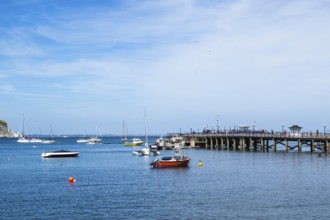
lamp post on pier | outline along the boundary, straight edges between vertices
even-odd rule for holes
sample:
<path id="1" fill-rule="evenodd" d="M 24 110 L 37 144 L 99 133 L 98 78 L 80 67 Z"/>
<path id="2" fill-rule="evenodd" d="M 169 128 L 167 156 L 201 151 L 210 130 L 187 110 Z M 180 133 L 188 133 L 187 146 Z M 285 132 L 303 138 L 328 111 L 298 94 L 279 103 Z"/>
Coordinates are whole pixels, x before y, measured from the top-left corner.
<path id="1" fill-rule="evenodd" d="M 284 123 L 282 123 L 282 135 L 284 131 Z"/>
<path id="2" fill-rule="evenodd" d="M 326 134 L 326 124 L 324 122 L 324 137 Z"/>

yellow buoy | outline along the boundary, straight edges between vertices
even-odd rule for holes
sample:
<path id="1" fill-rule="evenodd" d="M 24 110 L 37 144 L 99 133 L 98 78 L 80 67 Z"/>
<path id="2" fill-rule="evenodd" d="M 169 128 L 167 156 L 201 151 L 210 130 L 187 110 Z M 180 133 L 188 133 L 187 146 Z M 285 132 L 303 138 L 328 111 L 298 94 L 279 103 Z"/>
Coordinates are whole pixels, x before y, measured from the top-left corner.
<path id="1" fill-rule="evenodd" d="M 199 160 L 198 165 L 199 167 L 200 165 L 200 167 L 204 165 L 202 164 L 201 160 Z"/>

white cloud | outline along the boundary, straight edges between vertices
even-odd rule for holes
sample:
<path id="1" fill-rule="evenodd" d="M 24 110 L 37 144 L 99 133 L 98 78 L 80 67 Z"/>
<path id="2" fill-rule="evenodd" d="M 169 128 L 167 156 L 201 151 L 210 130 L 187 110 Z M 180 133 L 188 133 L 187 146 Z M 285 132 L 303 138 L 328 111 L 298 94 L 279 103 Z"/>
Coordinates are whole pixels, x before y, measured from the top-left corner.
<path id="1" fill-rule="evenodd" d="M 59 106 L 57 111 L 74 115 L 78 108 L 82 118 L 92 110 L 88 105 L 99 105 L 106 109 L 110 109 L 118 117 L 138 117 L 136 112 L 126 107 L 132 102 L 143 110 L 145 103 L 149 106 L 151 118 L 155 111 L 162 116 L 154 119 L 166 124 L 177 128 L 179 123 L 189 124 L 191 119 L 206 121 L 218 114 L 233 120 L 262 121 L 272 120 L 266 111 L 289 118 L 293 112 L 306 107 L 306 100 L 313 100 L 314 105 L 321 103 L 324 108 L 330 107 L 324 101 L 330 82 L 327 71 L 330 54 L 328 21 L 330 17 L 328 1 L 279 1 L 275 2 L 242 0 L 242 1 L 201 2 L 193 1 L 134 1 L 124 7 L 111 8 L 107 7 L 88 7 L 74 11 L 61 5 L 56 12 L 48 15 L 26 33 L 20 31 L 28 29 L 16 29 L 15 39 L 6 46 L 3 40 L 0 53 L 8 57 L 20 57 L 16 60 L 0 61 L 12 77 L 27 77 L 35 87 L 35 91 L 15 86 L 25 93 L 37 94 L 41 89 L 44 95 L 51 95 L 56 93 L 58 97 L 66 96 L 66 111 Z M 326 117 L 323 111 L 317 109 L 319 117 Z M 121 111 L 116 108 L 112 108 L 111 104 L 121 106 Z M 98 108 L 98 115 L 107 115 Z M 32 55 L 27 59 L 22 59 L 27 55 Z M 104 100 L 112 101 L 104 104 Z M 36 39 L 43 39 L 42 43 Z M 88 113 L 82 110 L 89 109 Z"/>
<path id="2" fill-rule="evenodd" d="M 16 91 L 13 86 L 6 84 L 2 84 L 4 85 L 0 85 L 0 91 L 3 93 L 12 93 Z"/>

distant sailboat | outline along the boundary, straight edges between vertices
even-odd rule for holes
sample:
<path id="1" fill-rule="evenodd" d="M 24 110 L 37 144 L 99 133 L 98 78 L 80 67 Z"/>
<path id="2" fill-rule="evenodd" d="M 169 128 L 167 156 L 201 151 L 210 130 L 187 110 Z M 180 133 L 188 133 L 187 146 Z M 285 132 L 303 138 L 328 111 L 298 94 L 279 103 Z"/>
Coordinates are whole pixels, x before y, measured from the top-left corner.
<path id="1" fill-rule="evenodd" d="M 51 144 L 56 142 L 54 138 L 54 135 L 53 130 L 51 125 L 50 127 L 50 137 L 47 139 L 42 140 L 42 143 L 45 144 Z"/>
<path id="2" fill-rule="evenodd" d="M 89 142 L 89 138 L 84 137 L 86 136 L 86 129 L 85 131 L 85 136 L 84 134 L 83 138 L 78 139 L 77 142 L 78 143 L 88 143 Z"/>
<path id="3" fill-rule="evenodd" d="M 125 143 L 126 142 L 128 142 L 128 139 L 125 134 L 125 122 L 123 119 L 123 132 L 122 136 L 121 141 Z"/>
<path id="4" fill-rule="evenodd" d="M 38 137 L 36 138 L 30 138 L 30 143 L 42 143 L 42 139 L 41 141 L 40 136 L 41 130 L 40 132 L 40 127 L 38 127 Z"/>
<path id="5" fill-rule="evenodd" d="M 141 151 L 133 151 L 133 155 L 139 155 L 140 152 L 142 156 L 151 156 L 157 155 L 161 154 L 157 151 L 150 151 L 148 140 L 147 129 L 147 122 L 146 111 L 146 107 L 145 109 L 145 144 L 144 149 L 143 147 Z"/>
<path id="6" fill-rule="evenodd" d="M 27 134 L 26 130 L 27 130 L 26 128 L 24 114 L 22 116 L 21 128 L 20 135 L 19 134 L 20 138 L 16 141 L 19 143 L 30 143 L 30 139 L 28 138 L 26 132 Z"/>
<path id="7" fill-rule="evenodd" d="M 147 127 L 147 123 L 146 110 L 146 106 L 145 108 L 145 146 L 141 151 L 143 156 L 149 156 L 150 152 L 150 150 L 148 146 L 149 145 L 148 142 Z"/>

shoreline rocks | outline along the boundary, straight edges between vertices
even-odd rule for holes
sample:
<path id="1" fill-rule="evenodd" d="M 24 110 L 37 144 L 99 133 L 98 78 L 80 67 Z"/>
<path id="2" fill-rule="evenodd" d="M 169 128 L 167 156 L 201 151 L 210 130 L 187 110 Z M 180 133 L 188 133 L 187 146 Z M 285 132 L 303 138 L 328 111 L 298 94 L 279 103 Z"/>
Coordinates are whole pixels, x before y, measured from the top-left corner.
<path id="1" fill-rule="evenodd" d="M 6 137 L 8 138 L 15 137 L 14 131 L 13 133 L 10 129 L 9 129 L 6 121 L 2 120 L 0 120 L 0 137 Z"/>

